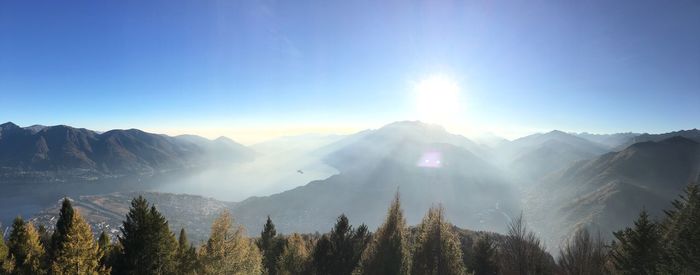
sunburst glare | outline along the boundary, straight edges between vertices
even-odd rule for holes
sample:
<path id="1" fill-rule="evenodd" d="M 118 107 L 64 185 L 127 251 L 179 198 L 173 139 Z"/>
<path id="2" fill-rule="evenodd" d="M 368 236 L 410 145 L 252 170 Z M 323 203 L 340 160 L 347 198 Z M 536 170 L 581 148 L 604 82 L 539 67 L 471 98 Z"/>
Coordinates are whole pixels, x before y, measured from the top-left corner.
<path id="1" fill-rule="evenodd" d="M 444 75 L 432 75 L 418 82 L 414 87 L 416 95 L 416 110 L 418 118 L 425 122 L 435 123 L 444 125 L 456 120 L 460 109 L 460 89 L 457 82 Z"/>

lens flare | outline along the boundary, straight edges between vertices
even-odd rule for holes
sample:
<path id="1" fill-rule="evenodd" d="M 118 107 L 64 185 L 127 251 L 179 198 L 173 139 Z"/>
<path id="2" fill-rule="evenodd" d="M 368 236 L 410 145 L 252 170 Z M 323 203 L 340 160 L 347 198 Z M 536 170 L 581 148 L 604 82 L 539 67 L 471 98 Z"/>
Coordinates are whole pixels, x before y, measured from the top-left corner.
<path id="1" fill-rule="evenodd" d="M 440 152 L 434 151 L 427 151 L 429 152 L 425 152 L 419 160 L 417 164 L 417 166 L 421 167 L 432 168 L 438 168 L 442 167 L 442 155 Z"/>

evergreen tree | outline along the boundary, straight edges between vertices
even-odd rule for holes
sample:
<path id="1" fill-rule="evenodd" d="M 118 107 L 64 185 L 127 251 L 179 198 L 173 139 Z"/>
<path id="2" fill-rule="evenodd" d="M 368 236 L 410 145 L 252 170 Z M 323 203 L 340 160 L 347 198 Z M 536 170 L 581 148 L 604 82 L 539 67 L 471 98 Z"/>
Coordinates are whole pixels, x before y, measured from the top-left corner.
<path id="1" fill-rule="evenodd" d="M 664 272 L 671 274 L 700 274 L 700 187 L 696 184 L 690 184 L 685 190 L 683 195 L 678 199 L 672 202 L 673 209 L 665 212 L 667 216 L 663 224 L 663 240 L 665 251 Z"/>
<path id="2" fill-rule="evenodd" d="M 191 244 L 188 240 L 185 229 L 182 228 L 179 235 L 177 255 L 177 268 L 178 274 L 197 274 L 198 265 L 197 258 L 196 249 Z"/>
<path id="3" fill-rule="evenodd" d="M 325 274 L 333 274 L 332 269 L 331 258 L 332 244 L 328 234 L 323 234 L 314 247 L 311 261 L 312 265 L 312 269 L 313 273 L 318 275 Z"/>
<path id="4" fill-rule="evenodd" d="M 67 238 L 68 230 L 71 226 L 73 220 L 73 216 L 75 212 L 69 199 L 64 197 L 62 204 L 56 226 L 51 238 L 51 245 L 47 247 L 48 251 L 48 257 L 51 262 L 55 260 L 55 252 L 59 250 Z"/>
<path id="5" fill-rule="evenodd" d="M 305 240 L 297 233 L 291 235 L 288 239 L 278 260 L 276 269 L 278 275 L 302 275 L 309 274 L 310 264 L 310 252 Z"/>
<path id="6" fill-rule="evenodd" d="M 353 233 L 353 254 L 352 265 L 355 270 L 358 266 L 363 254 L 369 243 L 371 241 L 372 235 L 368 228 L 365 224 L 361 224 Z"/>
<path id="7" fill-rule="evenodd" d="M 410 273 L 410 254 L 408 244 L 406 222 L 403 216 L 403 211 L 400 204 L 400 195 L 397 193 L 388 211 L 387 217 L 384 222 L 378 229 L 363 254 L 358 269 L 353 273 L 371 275 L 406 275 Z"/>
<path id="8" fill-rule="evenodd" d="M 514 219 L 509 226 L 508 233 L 505 237 L 501 245 L 501 253 L 499 257 L 501 261 L 501 266 L 499 271 L 503 274 L 531 275 L 552 274 L 554 263 L 552 257 L 548 254 L 537 236 L 527 228 L 522 213 L 518 218 Z"/>
<path id="9" fill-rule="evenodd" d="M 101 255 L 100 262 L 101 265 L 106 267 L 109 268 L 112 266 L 110 259 L 112 252 L 112 246 L 111 241 L 109 237 L 104 230 L 103 230 L 98 239 L 99 254 Z"/>
<path id="10" fill-rule="evenodd" d="M 99 263 L 102 257 L 98 244 L 95 241 L 90 227 L 78 212 L 73 212 L 70 217 L 71 221 L 67 223 L 68 227 L 62 240 L 57 249 L 53 253 L 54 258 L 51 264 L 51 274 L 57 274 L 91 275 L 102 274 L 110 274 L 109 270 Z"/>
<path id="11" fill-rule="evenodd" d="M 270 216 L 268 216 L 259 240 L 258 239 L 257 244 L 262 253 L 263 257 L 263 265 L 266 273 L 272 275 L 276 275 L 276 267 L 277 259 L 280 254 L 282 249 L 282 245 L 281 241 L 277 236 L 275 226 L 271 220 Z"/>
<path id="12" fill-rule="evenodd" d="M 38 234 L 39 234 L 41 245 L 45 248 L 51 247 L 52 233 L 48 231 L 46 227 L 44 225 L 40 225 L 37 229 Z"/>
<path id="13" fill-rule="evenodd" d="M 330 260 L 333 265 L 330 269 L 334 272 L 330 274 L 339 274 L 337 275 L 351 274 L 356 265 L 354 253 L 354 232 L 352 227 L 349 222 L 348 218 L 343 214 L 338 217 L 337 221 L 333 229 L 331 230 L 329 238 L 331 242 Z"/>
<path id="14" fill-rule="evenodd" d="M 140 196 L 132 201 L 130 210 L 126 217 L 121 230 L 122 235 L 119 239 L 122 250 L 119 263 L 116 267 L 119 274 L 172 274 L 176 268 L 175 255 L 177 248 L 177 242 L 173 234 L 169 229 L 167 220 L 158 212 L 154 206 L 149 207 L 148 202 Z"/>
<path id="15" fill-rule="evenodd" d="M 560 273 L 570 275 L 604 274 L 607 271 L 605 266 L 607 253 L 605 246 L 601 237 L 593 238 L 585 228 L 576 232 L 573 237 L 560 252 L 558 260 L 558 265 Z"/>
<path id="16" fill-rule="evenodd" d="M 262 256 L 257 246 L 244 236 L 244 231 L 242 227 L 238 227 L 234 228 L 232 218 L 228 212 L 224 211 L 212 224 L 211 235 L 203 249 L 203 273 L 208 274 L 262 274 Z"/>
<path id="17" fill-rule="evenodd" d="M 365 226 L 360 233 L 362 235 L 357 235 L 350 224 L 348 219 L 345 215 L 341 215 L 338 219 L 334 227 L 326 238 L 322 238 L 317 245 L 317 249 L 314 250 L 313 259 L 313 264 L 317 274 L 328 274 L 347 275 L 351 274 L 356 267 L 364 247 L 360 247 L 367 233 Z"/>
<path id="18" fill-rule="evenodd" d="M 474 275 L 493 275 L 498 274 L 497 247 L 496 243 L 492 236 L 488 234 L 484 234 L 483 236 L 478 239 L 474 245 L 474 254 L 472 260 L 472 266 L 474 270 Z"/>
<path id="19" fill-rule="evenodd" d="M 418 237 L 414 246 L 412 265 L 412 273 L 423 275 L 461 275 L 466 273 L 462 257 L 462 253 L 459 240 L 452 230 L 451 224 L 445 221 L 443 208 L 439 208 L 431 207 L 421 223 L 418 227 Z"/>
<path id="20" fill-rule="evenodd" d="M 613 243 L 613 248 L 611 252 L 611 259 L 616 270 L 621 274 L 636 274 L 641 275 L 654 274 L 658 273 L 662 257 L 662 247 L 660 231 L 659 225 L 650 220 L 646 211 L 642 211 L 637 219 L 634 223 L 634 228 L 629 228 L 613 233 L 616 239 Z"/>
<path id="21" fill-rule="evenodd" d="M 11 256 L 10 257 L 14 259 L 14 274 L 46 274 L 45 270 L 42 264 L 42 260 L 44 256 L 45 250 L 41 245 L 39 236 L 34 226 L 30 223 L 25 223 L 23 219 L 18 216 L 14 221 L 8 241 L 8 250 Z"/>

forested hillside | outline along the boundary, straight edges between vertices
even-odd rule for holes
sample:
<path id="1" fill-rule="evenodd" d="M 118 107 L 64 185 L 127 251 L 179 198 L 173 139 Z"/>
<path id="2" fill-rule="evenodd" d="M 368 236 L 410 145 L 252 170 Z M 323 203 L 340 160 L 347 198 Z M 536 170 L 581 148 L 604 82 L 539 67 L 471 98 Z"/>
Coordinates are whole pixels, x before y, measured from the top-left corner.
<path id="1" fill-rule="evenodd" d="M 419 225 L 410 226 L 406 223 L 399 193 L 392 200 L 383 222 L 373 231 L 363 224 L 353 226 L 347 217 L 341 213 L 327 234 L 278 234 L 272 219 L 268 217 L 259 235 L 252 232 L 250 236 L 227 210 L 222 210 L 212 222 L 208 239 L 200 245 L 191 242 L 185 229 L 173 231 L 168 221 L 156 207 L 140 196 L 133 199 L 116 241 L 112 241 L 104 231 L 96 238 L 79 210 L 68 200 L 63 200 L 59 216 L 51 230 L 43 226 L 36 228 L 33 223 L 16 217 L 7 239 L 0 237 L 0 274 L 421 274 L 694 274 L 700 271 L 700 186 L 689 185 L 682 196 L 672 202 L 673 207 L 667 210 L 663 220 L 653 221 L 645 211 L 628 218 L 635 221 L 632 226 L 614 233 L 615 239 L 610 243 L 604 242 L 598 233 L 581 230 L 573 234 L 554 257 L 549 253 L 540 239 L 528 226 L 522 216 L 514 218 L 507 227 L 504 235 L 486 232 L 477 232 L 456 228 L 445 218 L 445 209 L 440 205 L 429 208 Z"/>

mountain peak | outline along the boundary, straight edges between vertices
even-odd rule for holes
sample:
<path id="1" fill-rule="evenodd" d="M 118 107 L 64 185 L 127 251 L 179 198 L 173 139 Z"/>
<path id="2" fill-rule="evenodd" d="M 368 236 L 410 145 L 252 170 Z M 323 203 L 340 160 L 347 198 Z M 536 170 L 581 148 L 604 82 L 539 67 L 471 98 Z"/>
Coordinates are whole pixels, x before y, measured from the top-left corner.
<path id="1" fill-rule="evenodd" d="M 234 142 L 233 140 L 225 136 L 221 136 L 217 138 L 216 137 L 215 141 L 226 142 Z"/>
<path id="2" fill-rule="evenodd" d="M 0 129 L 11 129 L 20 128 L 19 126 L 11 122 L 5 122 L 7 123 L 0 124 Z"/>
<path id="3" fill-rule="evenodd" d="M 31 134 L 33 134 L 38 132 L 44 129 L 49 128 L 47 126 L 35 124 L 35 125 L 30 126 L 26 127 L 23 128 L 29 130 L 33 133 Z"/>
<path id="4" fill-rule="evenodd" d="M 556 136 L 572 136 L 571 134 L 558 130 L 552 130 L 552 131 L 545 133 L 545 135 Z"/>

